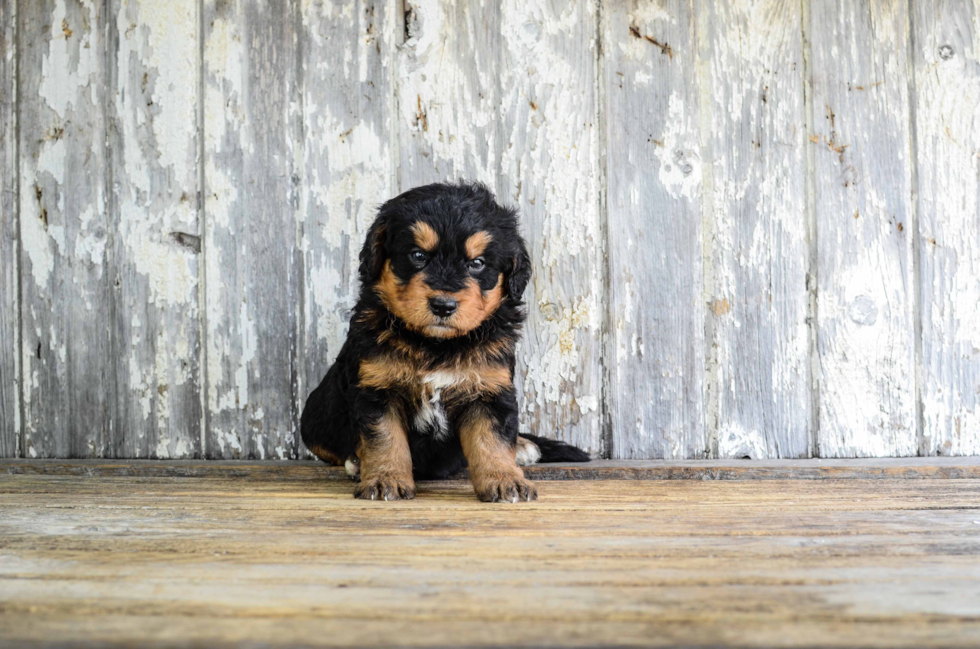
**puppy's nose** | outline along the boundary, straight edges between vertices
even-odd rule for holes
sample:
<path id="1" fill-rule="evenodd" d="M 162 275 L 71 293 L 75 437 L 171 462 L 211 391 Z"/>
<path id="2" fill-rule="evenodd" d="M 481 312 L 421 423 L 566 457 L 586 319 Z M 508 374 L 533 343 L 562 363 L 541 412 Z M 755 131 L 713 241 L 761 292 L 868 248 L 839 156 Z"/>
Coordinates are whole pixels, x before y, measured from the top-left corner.
<path id="1" fill-rule="evenodd" d="M 452 298 L 443 296 L 438 296 L 430 298 L 429 303 L 430 309 L 432 313 L 439 317 L 447 317 L 453 314 L 458 309 L 458 301 Z"/>

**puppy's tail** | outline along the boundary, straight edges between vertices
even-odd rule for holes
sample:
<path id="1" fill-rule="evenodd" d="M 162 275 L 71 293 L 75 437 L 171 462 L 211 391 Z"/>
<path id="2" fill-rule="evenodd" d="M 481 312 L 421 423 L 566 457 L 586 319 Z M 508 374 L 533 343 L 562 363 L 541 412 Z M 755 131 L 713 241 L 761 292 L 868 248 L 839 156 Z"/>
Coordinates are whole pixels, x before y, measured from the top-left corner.
<path id="1" fill-rule="evenodd" d="M 591 460 L 590 456 L 584 451 L 574 446 L 564 442 L 526 434 L 520 434 L 518 442 L 518 454 L 522 456 L 522 451 L 531 456 L 525 459 L 531 459 L 535 453 L 529 448 L 522 449 L 521 438 L 538 448 L 539 457 L 527 463 L 529 464 L 537 462 L 545 463 L 568 462 L 587 462 Z"/>

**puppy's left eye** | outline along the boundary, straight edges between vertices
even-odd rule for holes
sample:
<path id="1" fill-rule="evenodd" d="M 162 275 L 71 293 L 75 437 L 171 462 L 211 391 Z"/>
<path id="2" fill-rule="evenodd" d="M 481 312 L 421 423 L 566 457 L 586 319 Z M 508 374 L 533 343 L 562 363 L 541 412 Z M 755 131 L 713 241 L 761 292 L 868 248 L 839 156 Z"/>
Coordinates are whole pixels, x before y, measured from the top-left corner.
<path id="1" fill-rule="evenodd" d="M 468 268 L 471 272 L 475 273 L 479 272 L 483 270 L 485 266 L 485 261 L 481 258 L 477 258 L 468 262 Z"/>

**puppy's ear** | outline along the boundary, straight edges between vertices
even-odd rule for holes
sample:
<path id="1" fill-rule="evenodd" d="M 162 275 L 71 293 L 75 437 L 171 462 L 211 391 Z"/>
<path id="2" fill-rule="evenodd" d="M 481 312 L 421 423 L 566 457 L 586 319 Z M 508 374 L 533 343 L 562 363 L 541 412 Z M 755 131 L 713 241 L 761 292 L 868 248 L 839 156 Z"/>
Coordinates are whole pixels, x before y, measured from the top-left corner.
<path id="1" fill-rule="evenodd" d="M 531 277 L 531 263 L 530 258 L 523 240 L 521 240 L 515 256 L 512 259 L 512 266 L 506 277 L 508 293 L 511 298 L 517 301 L 521 301 L 523 293 Z"/>
<path id="2" fill-rule="evenodd" d="M 359 274 L 362 285 L 366 286 L 373 283 L 379 278 L 387 256 L 386 249 L 387 219 L 383 214 L 378 216 L 370 228 L 359 256 L 360 263 L 359 268 Z"/>

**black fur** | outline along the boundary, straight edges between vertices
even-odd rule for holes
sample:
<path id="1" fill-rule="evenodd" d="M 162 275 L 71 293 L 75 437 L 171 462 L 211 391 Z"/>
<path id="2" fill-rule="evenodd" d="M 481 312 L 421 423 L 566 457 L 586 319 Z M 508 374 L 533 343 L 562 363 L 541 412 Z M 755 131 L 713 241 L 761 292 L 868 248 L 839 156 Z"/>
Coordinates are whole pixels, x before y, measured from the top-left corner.
<path id="1" fill-rule="evenodd" d="M 530 257 L 518 230 L 516 212 L 498 204 L 487 188 L 477 184 L 435 184 L 412 189 L 384 203 L 370 229 L 359 257 L 360 292 L 346 342 L 320 385 L 310 394 L 303 412 L 301 428 L 304 443 L 322 459 L 339 463 L 355 455 L 362 438 L 370 435 L 371 425 L 394 403 L 407 425 L 414 477 L 433 479 L 446 478 L 466 466 L 457 430 L 460 418 L 475 406 L 488 413 L 500 438 L 513 447 L 518 436 L 518 408 L 516 391 L 512 387 L 492 395 L 472 395 L 443 402 L 449 432 L 441 439 L 415 421 L 420 407 L 408 392 L 399 388 L 377 389 L 362 387 L 359 373 L 362 361 L 408 349 L 429 370 L 453 366 L 478 351 L 514 374 L 514 349 L 525 318 L 522 295 L 531 275 Z M 482 291 L 492 291 L 503 274 L 503 298 L 498 308 L 471 331 L 452 337 L 432 337 L 395 315 L 382 299 L 377 288 L 387 262 L 399 283 L 406 283 L 420 270 L 411 255 L 418 251 L 411 233 L 413 225 L 421 220 L 439 233 L 440 247 L 425 264 L 425 282 L 432 290 L 450 293 L 463 290 L 469 278 L 475 279 Z M 588 455 L 573 446 L 535 437 L 545 459 L 553 461 L 588 461 Z M 468 236 L 483 231 L 493 238 L 482 255 L 486 269 L 476 273 L 469 265 L 463 247 Z"/>
<path id="2" fill-rule="evenodd" d="M 525 433 L 520 436 L 536 444 L 541 452 L 540 463 L 568 462 L 589 462 L 591 459 L 589 455 L 582 450 L 576 447 L 561 441 L 530 435 Z"/>

